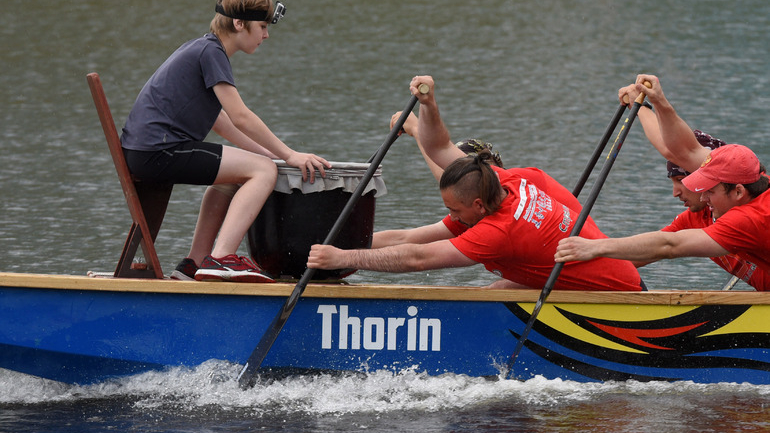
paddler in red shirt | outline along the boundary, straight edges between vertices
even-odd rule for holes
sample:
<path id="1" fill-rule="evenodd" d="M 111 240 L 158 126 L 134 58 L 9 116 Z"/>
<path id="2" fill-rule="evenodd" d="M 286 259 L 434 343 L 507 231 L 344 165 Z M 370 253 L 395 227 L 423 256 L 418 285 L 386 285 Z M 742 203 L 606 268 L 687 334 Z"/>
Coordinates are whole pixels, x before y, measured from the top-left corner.
<path id="1" fill-rule="evenodd" d="M 672 232 L 688 229 L 708 227 L 714 223 L 714 218 L 710 209 L 705 202 L 701 201 L 701 194 L 689 191 L 681 181 L 692 173 L 670 161 L 666 161 L 667 177 L 671 180 L 673 196 L 679 199 L 687 209 L 681 213 L 667 226 L 660 230 Z M 709 258 L 729 273 L 738 277 L 759 291 L 770 290 L 770 275 L 751 262 L 743 259 L 734 254 Z M 663 140 L 656 115 L 651 104 L 646 104 L 638 111 L 638 118 L 650 143 L 664 156 L 671 156 L 667 144 Z M 728 143 L 696 129 L 692 133 L 701 146 L 713 150 Z M 634 101 L 638 95 L 635 84 L 619 89 L 618 96 L 620 101 Z M 636 266 L 644 266 L 648 262 L 636 262 Z M 679 143 L 669 143 L 676 148 Z M 661 91 L 660 96 L 664 97 Z"/>
<path id="2" fill-rule="evenodd" d="M 769 181 L 763 165 L 749 148 L 735 144 L 725 145 L 713 150 L 701 146 L 689 127 L 676 113 L 664 96 L 657 76 L 640 75 L 637 80 L 637 90 L 645 93 L 648 99 L 655 106 L 662 142 L 666 145 L 664 157 L 692 173 L 683 179 L 683 185 L 688 189 L 701 195 L 701 201 L 706 203 L 714 219 L 711 225 L 672 232 L 651 232 L 625 238 L 594 240 L 571 237 L 560 242 L 554 259 L 566 263 L 576 260 L 591 260 L 597 257 L 609 257 L 648 262 L 663 259 L 689 256 L 716 257 L 732 255 L 756 265 L 761 272 L 770 272 L 770 197 L 767 193 Z M 643 80 L 652 83 L 652 87 L 648 89 L 640 84 Z"/>
<path id="3" fill-rule="evenodd" d="M 488 270 L 509 281 L 510 287 L 542 289 L 554 265 L 553 255 L 558 241 L 568 236 L 581 210 L 577 201 L 570 207 L 554 197 L 570 195 L 568 190 L 554 181 L 555 194 L 540 187 L 544 182 L 527 179 L 514 169 L 505 170 L 490 166 L 491 152 L 485 151 L 467 157 L 452 142 L 440 116 L 434 94 L 434 81 L 429 75 L 412 79 L 409 90 L 420 99 L 418 135 L 428 157 L 444 170 L 440 183 L 442 199 L 449 210 L 451 220 L 468 227 L 458 236 L 451 234 L 442 239 L 420 244 L 410 243 L 375 249 L 343 250 L 327 245 L 313 245 L 308 260 L 308 267 L 320 269 L 354 268 L 386 272 L 409 272 L 452 267 L 464 267 L 482 263 Z M 559 290 L 603 290 L 642 291 L 641 277 L 629 261 L 602 258 L 590 262 L 569 264 L 564 267 L 554 289 Z M 592 220 L 588 220 L 580 234 L 590 238 L 606 238 Z M 420 84 L 427 84 L 431 91 L 423 95 L 416 90 Z"/>

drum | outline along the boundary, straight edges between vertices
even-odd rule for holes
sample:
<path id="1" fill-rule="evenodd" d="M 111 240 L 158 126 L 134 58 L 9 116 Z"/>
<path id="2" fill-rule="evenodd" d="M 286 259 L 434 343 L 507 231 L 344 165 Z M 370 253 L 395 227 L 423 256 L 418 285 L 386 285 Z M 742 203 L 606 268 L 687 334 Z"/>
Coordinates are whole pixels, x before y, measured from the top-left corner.
<path id="1" fill-rule="evenodd" d="M 281 161 L 276 161 L 278 168 L 278 177 L 275 188 L 248 232 L 248 246 L 251 257 L 274 279 L 299 279 L 306 269 L 307 258 L 312 244 L 322 244 L 369 167 L 368 163 L 331 162 L 333 168 L 326 171 L 326 177 L 322 179 L 317 171 L 315 183 L 303 182 L 300 170 Z M 387 191 L 381 175 L 381 168 L 378 168 L 332 245 L 345 249 L 370 248 L 372 240 L 376 197 L 384 195 Z M 316 270 L 312 280 L 337 280 L 353 273 L 355 269 Z"/>

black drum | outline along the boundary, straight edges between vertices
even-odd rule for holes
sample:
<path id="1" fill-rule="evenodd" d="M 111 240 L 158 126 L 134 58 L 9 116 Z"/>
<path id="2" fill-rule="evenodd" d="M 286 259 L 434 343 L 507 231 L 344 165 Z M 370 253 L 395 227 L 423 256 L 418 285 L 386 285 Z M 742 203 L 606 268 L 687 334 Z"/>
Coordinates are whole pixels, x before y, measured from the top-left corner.
<path id="1" fill-rule="evenodd" d="M 251 257 L 272 277 L 278 279 L 299 279 L 306 269 L 306 264 L 311 245 L 323 242 L 368 168 L 369 163 L 349 163 L 331 162 L 333 168 L 326 171 L 326 179 L 316 173 L 316 183 L 303 182 L 299 169 L 289 166 L 282 161 L 276 161 L 278 168 L 278 179 L 274 190 L 248 232 L 248 246 Z M 376 197 L 387 193 L 381 175 L 381 169 L 378 169 L 332 245 L 345 249 L 370 248 L 372 240 Z M 352 273 L 355 269 L 316 270 L 313 280 L 338 280 Z"/>

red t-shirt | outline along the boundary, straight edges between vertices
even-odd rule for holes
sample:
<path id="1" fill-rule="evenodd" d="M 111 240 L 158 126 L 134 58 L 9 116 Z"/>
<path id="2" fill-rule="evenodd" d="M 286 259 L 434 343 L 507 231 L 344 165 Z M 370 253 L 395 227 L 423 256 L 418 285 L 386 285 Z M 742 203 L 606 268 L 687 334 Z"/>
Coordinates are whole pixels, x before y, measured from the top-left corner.
<path id="1" fill-rule="evenodd" d="M 572 209 L 582 209 L 581 204 L 574 195 L 549 175 L 543 171 L 534 167 L 503 169 L 495 166 L 491 166 L 497 174 L 501 182 L 511 176 L 516 175 L 527 179 L 528 181 L 547 193 L 553 198 Z M 448 214 L 442 221 L 454 236 L 458 236 L 469 228 L 458 221 L 452 221 Z M 593 221 L 590 215 L 588 221 Z"/>
<path id="2" fill-rule="evenodd" d="M 748 260 L 741 259 L 738 255 L 732 254 L 722 256 L 709 258 L 731 274 L 737 276 L 760 292 L 770 290 L 770 280 L 767 272 Z M 661 231 L 670 232 L 674 232 L 686 229 L 695 229 L 708 227 L 713 224 L 713 218 L 710 210 L 707 207 L 698 212 L 693 212 L 686 210 L 676 217 L 669 226 L 663 228 Z"/>
<path id="3" fill-rule="evenodd" d="M 763 271 L 770 272 L 770 193 L 765 192 L 746 204 L 734 207 L 719 218 L 711 225 L 703 229 L 711 238 L 728 251 L 743 259 L 756 264 Z"/>
<path id="4" fill-rule="evenodd" d="M 540 288 L 544 286 L 554 266 L 554 256 L 558 242 L 569 235 L 580 212 L 580 207 L 573 209 L 555 199 L 556 195 L 567 198 L 570 192 L 559 185 L 558 192 L 549 195 L 535 184 L 514 171 L 498 171 L 501 183 L 508 193 L 501 206 L 494 214 L 485 217 L 478 223 L 450 241 L 462 253 L 476 262 L 483 263 L 487 270 L 503 278 L 534 288 Z M 554 287 L 560 290 L 598 290 L 641 291 L 641 279 L 635 267 L 628 261 L 605 258 L 598 258 L 590 261 L 566 263 Z M 605 237 L 592 220 L 587 220 L 581 232 L 581 236 L 592 239 Z M 570 201 L 579 204 L 573 196 Z"/>

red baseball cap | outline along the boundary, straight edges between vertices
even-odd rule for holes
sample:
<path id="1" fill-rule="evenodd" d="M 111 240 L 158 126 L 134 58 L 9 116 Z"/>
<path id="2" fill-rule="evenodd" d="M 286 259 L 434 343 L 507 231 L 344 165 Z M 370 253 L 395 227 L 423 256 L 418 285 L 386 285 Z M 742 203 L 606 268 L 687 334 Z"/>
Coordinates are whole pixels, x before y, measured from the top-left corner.
<path id="1" fill-rule="evenodd" d="M 747 147 L 736 144 L 728 144 L 711 151 L 709 155 L 697 170 L 683 179 L 683 183 L 690 191 L 701 192 L 711 189 L 720 183 L 739 184 L 752 184 L 760 179 L 760 163 L 756 155 Z"/>

